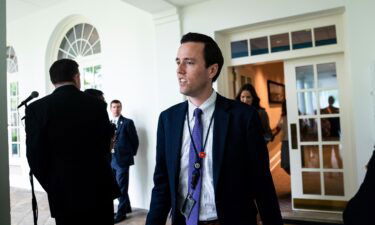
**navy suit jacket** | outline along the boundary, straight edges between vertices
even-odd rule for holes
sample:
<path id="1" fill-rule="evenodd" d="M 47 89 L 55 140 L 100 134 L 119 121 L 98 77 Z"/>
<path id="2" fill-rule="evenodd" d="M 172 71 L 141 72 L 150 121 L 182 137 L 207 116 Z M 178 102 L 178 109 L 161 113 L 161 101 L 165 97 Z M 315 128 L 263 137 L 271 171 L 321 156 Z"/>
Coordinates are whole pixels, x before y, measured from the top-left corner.
<path id="1" fill-rule="evenodd" d="M 254 108 L 239 102 L 227 99 L 218 94 L 215 106 L 213 137 L 213 179 L 217 212 L 218 218 L 221 224 L 235 225 L 256 224 L 257 206 L 264 225 L 277 225 L 282 224 L 281 216 L 278 202 L 269 168 L 269 158 L 267 148 L 261 133 L 261 124 L 258 114 Z M 154 185 L 150 207 L 145 225 L 165 225 L 168 213 L 171 209 L 172 220 L 174 225 L 181 225 L 186 224 L 177 206 L 181 150 L 183 130 L 188 103 L 186 101 L 172 107 L 161 113 L 158 123 L 156 165 L 154 175 Z"/>
<path id="2" fill-rule="evenodd" d="M 139 142 L 137 132 L 135 128 L 134 123 L 131 119 L 126 118 L 121 115 L 120 116 L 117 123 L 116 135 L 115 146 L 114 144 L 115 154 L 114 152 L 115 163 L 120 167 L 124 168 L 134 164 L 134 157 L 137 153 L 138 145 L 139 147 Z"/>
<path id="3" fill-rule="evenodd" d="M 370 225 L 374 224 L 374 208 L 371 207 L 375 200 L 375 150 L 367 166 L 367 170 L 365 178 L 358 191 L 355 195 L 348 203 L 343 213 L 343 220 L 345 225 Z"/>

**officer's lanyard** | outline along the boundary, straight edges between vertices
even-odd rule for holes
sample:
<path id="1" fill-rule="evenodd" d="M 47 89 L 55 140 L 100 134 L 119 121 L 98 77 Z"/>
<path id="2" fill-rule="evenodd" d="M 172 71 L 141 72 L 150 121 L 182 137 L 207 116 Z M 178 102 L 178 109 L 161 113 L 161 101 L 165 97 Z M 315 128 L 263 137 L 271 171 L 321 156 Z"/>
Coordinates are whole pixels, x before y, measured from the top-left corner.
<path id="1" fill-rule="evenodd" d="M 195 169 L 198 170 L 201 168 L 201 164 L 202 160 L 206 156 L 205 149 L 207 142 L 209 134 L 210 129 L 213 121 L 215 111 L 213 114 L 212 114 L 207 132 L 205 140 L 200 152 L 198 152 L 198 151 L 193 138 L 192 135 L 190 124 L 189 115 L 189 109 L 188 109 L 186 114 L 188 127 L 191 140 L 196 156 L 197 156 L 197 160 L 194 165 Z M 202 119 L 201 122 L 202 124 Z M 203 133 L 203 128 L 202 131 Z"/>

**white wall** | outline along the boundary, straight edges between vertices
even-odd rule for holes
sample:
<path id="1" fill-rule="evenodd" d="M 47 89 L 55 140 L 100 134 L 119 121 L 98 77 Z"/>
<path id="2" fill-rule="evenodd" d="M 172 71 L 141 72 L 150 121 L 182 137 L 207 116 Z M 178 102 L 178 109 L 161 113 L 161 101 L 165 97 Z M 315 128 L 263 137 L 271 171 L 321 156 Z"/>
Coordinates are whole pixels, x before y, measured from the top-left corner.
<path id="1" fill-rule="evenodd" d="M 346 55 L 348 63 L 348 71 L 351 76 L 351 88 L 352 98 L 350 99 L 353 108 L 352 123 L 352 128 L 355 134 L 354 138 L 355 142 L 352 147 L 356 150 L 353 155 L 357 169 L 356 173 L 358 184 L 361 183 L 365 173 L 365 166 L 371 156 L 375 139 L 375 125 L 374 96 L 369 93 L 374 90 L 375 84 L 374 80 L 375 74 L 375 30 L 373 30 L 375 17 L 373 10 L 375 7 L 375 2 L 371 0 L 364 0 L 359 2 L 355 1 L 346 0 L 346 32 L 347 38 Z"/>
<path id="2" fill-rule="evenodd" d="M 286 0 L 282 1 L 276 0 L 261 1 L 257 0 L 211 0 L 199 4 L 195 4 L 188 7 L 183 8 L 181 12 L 182 25 L 183 33 L 192 32 L 194 31 L 204 33 L 213 36 L 214 32 L 222 30 L 273 20 L 327 9 L 339 7 L 344 5 L 341 0 L 330 0 L 332 1 L 318 0 L 314 1 Z"/>
<path id="3" fill-rule="evenodd" d="M 5 56 L 6 48 L 6 23 L 5 0 L 0 0 L 0 134 L 1 132 L 0 139 L 0 200 L 1 204 L 0 211 L 0 224 L 10 224 L 10 209 L 9 176 L 8 155 L 8 151 L 5 150 L 8 149 L 7 126 L 7 106 L 6 69 L 6 60 Z"/>
<path id="4" fill-rule="evenodd" d="M 63 25 L 66 18 L 72 15 L 78 15 L 84 17 L 97 28 L 101 40 L 102 54 L 103 91 L 108 102 L 115 98 L 123 101 L 123 115 L 134 120 L 140 140 L 140 147 L 135 160 L 135 166 L 131 167 L 130 176 L 130 197 L 134 207 L 148 208 L 152 183 L 152 177 L 149 166 L 155 157 L 155 138 L 158 112 L 157 102 L 158 98 L 154 59 L 155 45 L 155 36 L 153 19 L 151 15 L 119 0 L 71 0 L 27 16 L 8 24 L 8 43 L 14 46 L 18 54 L 19 66 L 19 74 L 22 80 L 20 98 L 26 97 L 31 91 L 36 90 L 43 96 L 47 94 L 46 85 L 49 65 L 46 65 L 46 57 L 52 50 L 47 48 L 52 45 L 51 38 L 57 26 Z M 24 179 L 23 183 L 18 182 L 14 184 L 28 187 L 28 181 Z M 22 152 L 24 157 L 25 151 L 23 147 Z M 26 165 L 24 172 L 28 170 Z"/>

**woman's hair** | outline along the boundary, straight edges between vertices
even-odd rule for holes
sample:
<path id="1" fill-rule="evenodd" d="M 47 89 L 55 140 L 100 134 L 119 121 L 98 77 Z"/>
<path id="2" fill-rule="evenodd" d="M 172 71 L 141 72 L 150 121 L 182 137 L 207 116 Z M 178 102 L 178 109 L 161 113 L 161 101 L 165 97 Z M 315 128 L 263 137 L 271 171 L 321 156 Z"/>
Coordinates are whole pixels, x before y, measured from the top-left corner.
<path id="1" fill-rule="evenodd" d="M 248 91 L 251 95 L 252 99 L 252 103 L 251 105 L 255 107 L 257 109 L 261 109 L 262 107 L 260 105 L 260 99 L 257 94 L 254 87 L 251 84 L 247 83 L 243 85 L 239 91 L 236 97 L 236 100 L 241 101 L 241 93 L 244 91 Z"/>

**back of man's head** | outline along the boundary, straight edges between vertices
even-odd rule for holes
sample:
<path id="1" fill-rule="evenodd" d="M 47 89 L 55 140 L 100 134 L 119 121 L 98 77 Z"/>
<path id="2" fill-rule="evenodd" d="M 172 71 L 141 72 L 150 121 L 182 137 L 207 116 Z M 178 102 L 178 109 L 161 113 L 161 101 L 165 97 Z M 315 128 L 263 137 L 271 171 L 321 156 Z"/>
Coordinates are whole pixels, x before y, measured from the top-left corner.
<path id="1" fill-rule="evenodd" d="M 190 33 L 192 32 L 185 34 L 181 39 L 180 43 L 183 44 L 183 43 L 192 42 L 203 43 L 204 45 L 203 55 L 205 60 L 205 64 L 206 68 L 214 64 L 218 64 L 218 70 L 216 74 L 213 78 L 212 80 L 214 83 L 217 79 L 223 66 L 224 60 L 222 53 L 219 47 L 215 41 L 210 37 L 206 35 L 198 33 Z"/>
<path id="2" fill-rule="evenodd" d="M 84 92 L 89 95 L 96 98 L 104 101 L 104 93 L 102 91 L 95 89 L 86 89 Z"/>
<path id="3" fill-rule="evenodd" d="M 78 65 L 74 60 L 68 59 L 61 59 L 56 61 L 51 65 L 50 70 L 49 70 L 51 82 L 54 84 L 65 82 L 73 82 L 74 80 L 74 76 L 79 73 L 78 66 Z"/>

